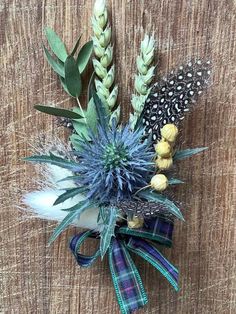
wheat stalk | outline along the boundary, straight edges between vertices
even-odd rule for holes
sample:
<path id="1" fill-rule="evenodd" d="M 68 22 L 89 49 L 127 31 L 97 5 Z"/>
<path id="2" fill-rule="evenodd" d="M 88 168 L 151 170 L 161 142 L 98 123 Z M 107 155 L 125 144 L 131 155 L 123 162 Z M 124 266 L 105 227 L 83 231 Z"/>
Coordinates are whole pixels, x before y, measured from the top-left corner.
<path id="1" fill-rule="evenodd" d="M 115 75 L 115 68 L 113 63 L 112 65 L 113 53 L 113 48 L 111 44 L 111 27 L 108 20 L 108 14 L 105 0 L 96 0 L 94 6 L 92 21 L 92 25 L 94 36 L 92 37 L 94 49 L 94 53 L 95 57 L 93 60 L 93 65 L 96 75 L 95 83 L 96 91 L 103 96 L 107 103 L 109 109 L 112 113 L 111 118 L 116 117 L 119 121 L 120 113 L 120 105 L 114 110 L 117 100 L 118 90 L 118 86 L 114 85 Z"/>
<path id="2" fill-rule="evenodd" d="M 130 119 L 131 128 L 133 129 L 137 121 L 137 120 L 143 109 L 145 101 L 149 93 L 152 80 L 154 76 L 155 66 L 151 66 L 154 58 L 155 42 L 153 36 L 149 36 L 146 34 L 142 42 L 141 41 L 140 54 L 137 58 L 136 61 L 138 73 L 135 76 L 135 89 L 136 93 L 132 95 L 131 103 L 133 108 L 134 112 L 130 114 Z"/>

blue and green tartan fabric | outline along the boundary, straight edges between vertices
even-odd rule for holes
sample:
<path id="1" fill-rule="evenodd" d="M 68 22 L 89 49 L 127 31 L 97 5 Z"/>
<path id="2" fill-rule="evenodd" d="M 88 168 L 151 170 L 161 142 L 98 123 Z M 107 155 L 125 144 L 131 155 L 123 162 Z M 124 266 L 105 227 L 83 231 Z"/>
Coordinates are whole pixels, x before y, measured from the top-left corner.
<path id="1" fill-rule="evenodd" d="M 88 267 L 92 265 L 95 261 L 100 255 L 100 250 L 98 249 L 95 253 L 94 255 L 90 256 L 84 255 L 80 253 L 79 252 L 80 247 L 85 240 L 89 237 L 92 237 L 96 234 L 92 231 L 90 230 L 88 231 L 83 232 L 79 234 L 78 234 L 71 239 L 69 245 L 72 252 L 78 264 L 83 267 Z"/>
<path id="2" fill-rule="evenodd" d="M 145 239 L 151 240 L 157 243 L 171 246 L 172 240 L 173 222 L 166 220 L 162 217 L 158 217 L 157 219 L 145 222 L 145 228 L 139 229 L 130 229 L 126 227 L 120 227 L 116 229 L 115 236 L 111 241 L 108 251 L 109 265 L 116 294 L 120 308 L 122 314 L 129 314 L 142 307 L 148 302 L 146 293 L 144 288 L 138 271 L 128 251 L 134 252 L 142 257 L 160 271 L 175 289 L 178 290 L 178 271 L 148 240 L 148 243 Z M 85 231 L 73 237 L 70 242 L 70 248 L 78 264 L 82 267 L 87 267 L 92 265 L 92 264 L 100 255 L 99 249 L 91 256 L 87 256 L 80 253 L 80 247 L 85 240 L 89 237 L 97 238 L 97 233 L 92 231 Z"/>
<path id="3" fill-rule="evenodd" d="M 122 314 L 131 313 L 136 310 L 144 306 L 148 302 L 145 290 L 142 283 L 139 273 L 127 249 L 125 249 L 124 244 L 120 241 L 113 237 L 111 244 L 109 248 L 109 263 L 113 282 L 120 307 Z"/>
<path id="4" fill-rule="evenodd" d="M 154 218 L 146 220 L 145 219 L 145 224 L 143 228 L 135 229 L 131 229 L 127 227 L 120 227 L 117 232 L 120 233 L 130 235 L 134 235 L 134 236 L 152 240 L 168 247 L 172 247 L 172 237 L 174 225 L 172 220 L 167 219 L 163 217 L 156 217 L 158 218 Z"/>
<path id="5" fill-rule="evenodd" d="M 170 283 L 174 288 L 177 292 L 178 290 L 178 271 L 160 252 L 150 243 L 146 241 L 139 238 L 131 237 L 127 245 L 127 248 L 133 252 L 137 254 L 143 258 L 155 267 Z"/>

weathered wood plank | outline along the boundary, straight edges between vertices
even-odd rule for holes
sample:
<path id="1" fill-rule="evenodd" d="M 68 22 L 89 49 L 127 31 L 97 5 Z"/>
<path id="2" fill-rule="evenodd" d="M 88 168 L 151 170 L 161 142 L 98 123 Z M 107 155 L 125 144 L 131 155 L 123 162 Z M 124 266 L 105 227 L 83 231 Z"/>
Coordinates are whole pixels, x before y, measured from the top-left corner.
<path id="1" fill-rule="evenodd" d="M 209 150 L 200 156 L 182 162 L 177 169 L 178 175 L 186 181 L 186 185 L 176 189 L 176 198 L 182 201 L 186 222 L 176 224 L 173 249 L 164 251 L 169 259 L 179 267 L 181 276 L 181 290 L 177 295 L 152 267 L 135 258 L 149 295 L 149 305 L 139 313 L 221 313 L 235 313 L 235 184 L 235 125 L 235 41 L 235 1 L 202 0 L 198 1 L 144 0 L 110 0 L 109 4 L 114 34 L 115 60 L 120 88 L 119 101 L 122 105 L 124 117 L 128 117 L 130 98 L 133 88 L 131 75 L 135 70 L 135 59 L 141 39 L 146 31 L 153 32 L 158 40 L 158 72 L 163 73 L 194 56 L 198 56 L 211 59 L 214 67 L 214 75 L 212 87 L 200 101 L 197 108 L 183 123 L 182 147 L 209 146 Z M 33 167 L 22 162 L 20 158 L 30 153 L 30 139 L 38 136 L 40 132 L 44 134 L 43 143 L 52 135 L 64 137 L 66 132 L 57 128 L 52 118 L 37 112 L 32 108 L 35 103 L 59 104 L 69 108 L 74 104 L 61 89 L 43 56 L 42 46 L 44 24 L 53 27 L 71 47 L 77 36 L 82 32 L 84 41 L 89 38 L 92 1 L 78 0 L 59 1 L 13 0 L 2 0 L 0 4 L 1 80 L 1 192 L 0 247 L 1 267 L 1 313 L 61 313 L 102 314 L 119 313 L 107 263 L 98 262 L 92 269 L 82 270 L 77 267 L 67 247 L 67 237 L 76 231 L 72 229 L 65 234 L 49 249 L 46 244 L 53 227 L 51 223 L 27 219 L 17 208 L 23 191 L 32 189 L 31 179 L 35 176 Z"/>

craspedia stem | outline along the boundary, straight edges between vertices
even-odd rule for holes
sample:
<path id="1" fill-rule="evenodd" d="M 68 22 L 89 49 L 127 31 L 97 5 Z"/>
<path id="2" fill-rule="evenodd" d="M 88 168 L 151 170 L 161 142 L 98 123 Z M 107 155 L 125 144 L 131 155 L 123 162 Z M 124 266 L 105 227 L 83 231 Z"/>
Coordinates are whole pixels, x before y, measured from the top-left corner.
<path id="1" fill-rule="evenodd" d="M 141 41 L 140 54 L 137 58 L 136 61 L 138 73 L 135 76 L 135 91 L 136 93 L 132 95 L 131 103 L 133 108 L 134 112 L 130 114 L 130 120 L 131 128 L 133 129 L 143 109 L 145 101 L 149 93 L 152 80 L 154 76 L 155 66 L 151 66 L 154 58 L 155 42 L 154 37 L 146 34 L 142 42 Z"/>
<path id="2" fill-rule="evenodd" d="M 106 101 L 109 109 L 112 114 L 112 118 L 115 117 L 119 121 L 120 113 L 120 109 L 119 105 L 115 111 L 114 109 L 116 105 L 118 93 L 118 89 L 117 85 L 114 85 L 115 77 L 115 68 L 113 62 L 113 48 L 111 44 L 111 27 L 108 20 L 108 13 L 106 5 L 106 0 L 96 0 L 94 6 L 92 21 L 92 25 L 94 36 L 92 37 L 94 49 L 94 53 L 95 57 L 93 60 L 93 65 L 96 76 L 95 83 L 96 91 L 102 95 Z"/>

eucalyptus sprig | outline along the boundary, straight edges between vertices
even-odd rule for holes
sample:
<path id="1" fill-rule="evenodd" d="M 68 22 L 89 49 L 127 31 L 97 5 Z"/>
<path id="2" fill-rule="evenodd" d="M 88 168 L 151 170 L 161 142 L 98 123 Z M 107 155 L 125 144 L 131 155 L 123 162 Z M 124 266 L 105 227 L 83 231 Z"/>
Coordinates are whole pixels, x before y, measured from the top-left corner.
<path id="1" fill-rule="evenodd" d="M 120 113 L 120 105 L 115 110 L 118 92 L 118 86 L 114 85 L 115 75 L 115 68 L 113 63 L 112 65 L 113 53 L 113 48 L 111 44 L 111 27 L 108 20 L 108 14 L 105 0 L 96 0 L 94 6 L 92 21 L 92 26 L 94 34 L 92 38 L 95 58 L 93 60 L 93 64 L 94 70 L 96 74 L 95 83 L 95 87 L 97 92 L 104 97 L 110 112 L 114 111 L 113 112 L 111 118 L 116 117 L 119 121 Z"/>
<path id="2" fill-rule="evenodd" d="M 150 89 L 150 85 L 154 76 L 155 66 L 151 66 L 154 58 L 155 42 L 153 36 L 148 36 L 147 33 L 141 43 L 140 54 L 136 59 L 138 74 L 135 75 L 135 89 L 136 93 L 132 95 L 131 103 L 133 108 L 134 112 L 130 114 L 130 124 L 133 129 L 143 109 L 145 101 L 149 93 Z"/>
<path id="3" fill-rule="evenodd" d="M 81 35 L 78 39 L 71 53 L 69 55 L 65 45 L 57 34 L 50 28 L 46 26 L 45 30 L 45 34 L 53 54 L 44 46 L 44 50 L 47 60 L 53 69 L 59 76 L 62 86 L 67 93 L 71 96 L 77 98 L 81 95 L 82 89 L 82 82 L 81 75 L 86 68 L 92 53 L 93 47 L 92 41 L 86 42 L 79 51 L 76 57 L 76 54 L 80 43 Z"/>
<path id="4" fill-rule="evenodd" d="M 80 43 L 81 35 L 78 39 L 70 53 L 68 53 L 65 45 L 60 38 L 51 28 L 47 27 L 45 30 L 45 34 L 52 52 L 52 53 L 44 46 L 45 55 L 52 68 L 58 75 L 63 88 L 72 97 L 76 98 L 78 106 L 71 111 L 61 108 L 56 108 L 52 106 L 46 106 L 36 105 L 35 108 L 40 111 L 49 114 L 71 119 L 73 127 L 75 131 L 70 137 L 71 142 L 76 149 L 75 140 L 82 137 L 88 137 L 88 128 L 94 128 L 96 120 L 95 113 L 95 108 L 91 100 L 88 104 L 86 109 L 82 109 L 79 99 L 82 91 L 83 85 L 82 75 L 87 66 L 93 51 L 93 42 L 91 41 L 86 42 L 77 53 Z"/>
<path id="5" fill-rule="evenodd" d="M 57 34 L 50 28 L 46 26 L 45 30 L 45 34 L 49 45 L 52 51 L 52 53 L 44 46 L 43 46 L 46 58 L 52 68 L 58 75 L 62 85 L 65 91 L 71 96 L 76 98 L 80 107 L 79 98 L 82 91 L 82 79 L 81 74 L 83 73 L 87 66 L 92 53 L 93 47 L 92 41 L 86 42 L 79 51 L 76 58 L 76 54 L 80 43 L 81 35 L 78 39 L 73 49 L 69 55 L 65 45 Z M 40 111 L 52 115 L 62 117 L 70 119 L 82 120 L 86 118 L 82 109 L 77 113 L 63 108 L 56 108 L 52 106 L 44 106 L 38 104 L 34 107 Z"/>

